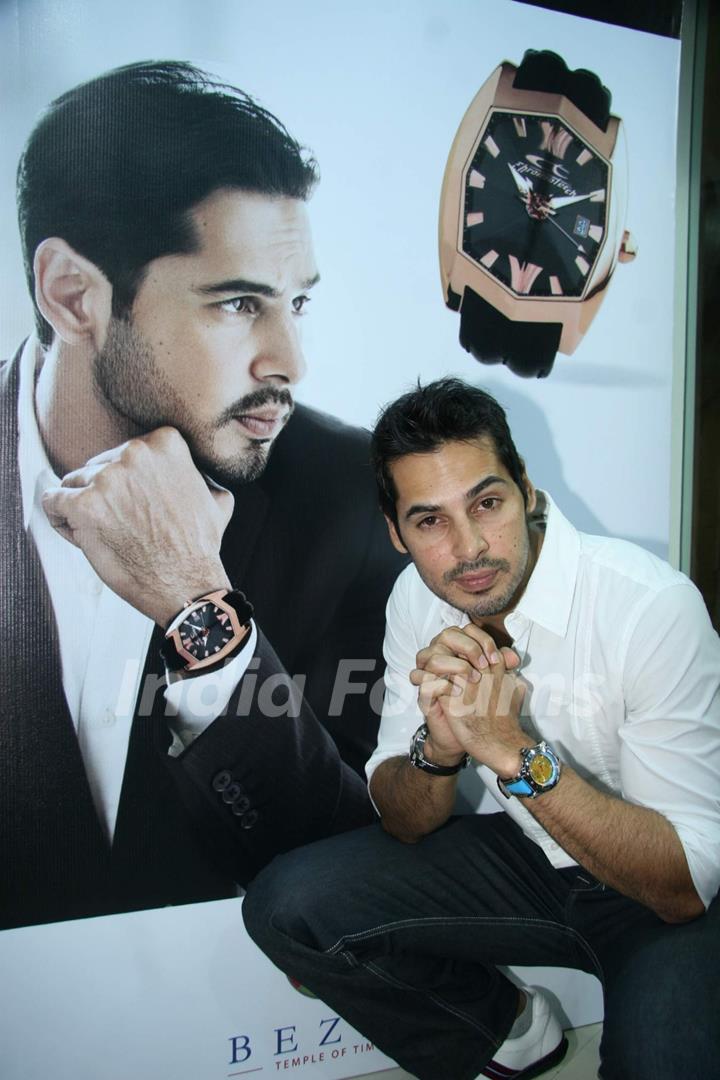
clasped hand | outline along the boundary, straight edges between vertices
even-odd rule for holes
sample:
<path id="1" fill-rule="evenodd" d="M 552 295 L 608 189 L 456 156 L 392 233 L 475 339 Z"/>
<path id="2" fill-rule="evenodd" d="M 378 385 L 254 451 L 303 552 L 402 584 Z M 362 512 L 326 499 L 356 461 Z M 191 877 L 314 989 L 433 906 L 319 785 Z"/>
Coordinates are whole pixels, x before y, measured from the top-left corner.
<path id="1" fill-rule="evenodd" d="M 418 701 L 429 731 L 425 746 L 427 757 L 438 764 L 455 764 L 465 752 L 503 777 L 517 772 L 519 749 L 527 744 L 527 737 L 520 726 L 519 715 L 526 688 L 515 671 L 519 665 L 519 657 L 510 647 L 497 648 L 491 635 L 472 623 L 463 628 L 450 627 L 435 637 L 428 647 L 419 652 L 416 659 L 417 667 L 410 673 L 410 681 L 418 687 Z"/>

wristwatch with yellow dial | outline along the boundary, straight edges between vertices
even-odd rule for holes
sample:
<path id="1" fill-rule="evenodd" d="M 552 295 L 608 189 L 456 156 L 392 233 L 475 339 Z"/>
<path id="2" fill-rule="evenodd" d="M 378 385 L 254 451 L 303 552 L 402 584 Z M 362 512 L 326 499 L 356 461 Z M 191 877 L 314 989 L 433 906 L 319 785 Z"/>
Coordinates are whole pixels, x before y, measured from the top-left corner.
<path id="1" fill-rule="evenodd" d="M 508 799 L 512 795 L 524 798 L 534 798 L 555 787 L 561 776 L 561 764 L 554 750 L 544 740 L 534 746 L 521 749 L 521 765 L 519 773 L 515 776 L 507 779 L 498 778 L 497 782 L 500 790 Z"/>

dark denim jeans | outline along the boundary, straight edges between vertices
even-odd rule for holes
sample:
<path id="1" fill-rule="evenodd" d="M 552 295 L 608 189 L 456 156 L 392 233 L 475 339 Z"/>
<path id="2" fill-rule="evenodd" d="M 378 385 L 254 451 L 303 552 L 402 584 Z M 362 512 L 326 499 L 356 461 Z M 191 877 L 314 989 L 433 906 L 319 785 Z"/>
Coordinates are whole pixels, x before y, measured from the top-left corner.
<path id="1" fill-rule="evenodd" d="M 472 1080 L 505 1039 L 517 1010 L 517 990 L 494 966 L 512 964 L 572 967 L 594 974 L 604 983 L 605 1007 L 601 1077 L 612 1080 L 720 1080 L 720 908 L 716 899 L 707 914 L 688 924 L 667 925 L 646 908 L 598 882 L 581 867 L 556 871 L 541 852 L 505 814 L 460 816 L 413 846 L 387 836 L 379 825 L 335 837 L 279 857 L 253 881 L 242 907 L 249 934 L 279 967 L 309 988 L 396 1062 L 422 1080 Z"/>

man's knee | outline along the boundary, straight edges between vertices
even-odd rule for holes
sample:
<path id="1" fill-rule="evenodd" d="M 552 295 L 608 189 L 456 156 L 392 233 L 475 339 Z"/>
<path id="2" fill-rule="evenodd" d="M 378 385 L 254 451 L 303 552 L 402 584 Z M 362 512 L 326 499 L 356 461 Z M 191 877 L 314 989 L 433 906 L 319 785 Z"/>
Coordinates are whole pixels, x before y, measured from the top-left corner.
<path id="1" fill-rule="evenodd" d="M 313 926 L 322 908 L 315 874 L 312 867 L 313 859 L 309 851 L 300 849 L 275 858 L 250 884 L 242 906 L 243 917 L 248 933 L 260 947 L 271 955 L 278 943 L 289 938 L 311 947 L 315 945 Z"/>
<path id="2" fill-rule="evenodd" d="M 676 1080 L 680 1077 L 709 1077 L 717 1074 L 720 1057 L 720 984 L 716 970 L 718 918 L 715 910 L 713 919 L 705 916 L 682 926 L 668 926 L 653 940 L 643 941 L 628 959 L 625 966 L 608 986 L 601 1053 L 603 1064 L 600 1076 L 612 1080 Z"/>

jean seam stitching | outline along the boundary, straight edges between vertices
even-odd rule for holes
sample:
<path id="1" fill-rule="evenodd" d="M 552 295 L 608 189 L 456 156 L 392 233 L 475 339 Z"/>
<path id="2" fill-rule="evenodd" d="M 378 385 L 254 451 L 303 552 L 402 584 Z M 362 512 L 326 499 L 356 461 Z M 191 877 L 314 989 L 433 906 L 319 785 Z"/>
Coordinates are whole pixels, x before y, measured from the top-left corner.
<path id="1" fill-rule="evenodd" d="M 594 950 L 582 935 L 572 927 L 550 920 L 514 916 L 510 917 L 488 916 L 435 916 L 402 920 L 386 924 L 380 924 L 367 930 L 341 937 L 336 943 L 322 951 L 327 955 L 342 955 L 342 950 L 352 944 L 357 944 L 398 930 L 439 924 L 446 926 L 460 925 L 489 924 L 505 925 L 515 923 L 555 930 L 571 938 L 587 955 L 592 963 L 598 978 L 603 982 L 602 967 Z"/>
<path id="2" fill-rule="evenodd" d="M 327 954 L 333 954 L 348 944 L 360 942 L 397 930 L 409 928 L 437 925 L 451 926 L 460 925 L 472 925 L 478 923 L 493 923 L 501 925 L 512 923 L 554 928 L 572 935 L 578 934 L 574 929 L 554 921 L 518 916 L 427 916 L 395 921 L 389 923 L 381 924 L 353 934 L 344 935 L 331 946 L 322 951 Z"/>

